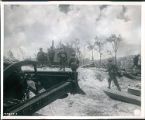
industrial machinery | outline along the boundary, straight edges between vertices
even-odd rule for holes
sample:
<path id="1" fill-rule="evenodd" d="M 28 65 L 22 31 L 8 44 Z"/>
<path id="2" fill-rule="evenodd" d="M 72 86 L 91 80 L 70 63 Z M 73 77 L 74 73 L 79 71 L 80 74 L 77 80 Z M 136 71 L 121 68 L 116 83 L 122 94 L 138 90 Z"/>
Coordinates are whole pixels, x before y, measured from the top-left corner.
<path id="1" fill-rule="evenodd" d="M 18 62 L 8 65 L 6 63 L 6 67 L 4 69 L 4 87 L 3 94 L 4 92 L 3 103 L 3 111 L 4 115 L 31 115 L 43 107 L 58 99 L 61 99 L 65 97 L 70 93 L 71 94 L 83 93 L 78 84 L 77 78 L 78 74 L 77 72 L 72 72 L 52 71 L 38 71 L 37 66 L 37 62 L 35 61 L 25 60 L 27 61 L 22 61 Z M 32 66 L 30 67 L 34 69 L 29 70 L 25 69 L 26 70 L 21 69 L 25 66 Z M 33 97 L 29 94 L 32 93 L 35 95 Z"/>

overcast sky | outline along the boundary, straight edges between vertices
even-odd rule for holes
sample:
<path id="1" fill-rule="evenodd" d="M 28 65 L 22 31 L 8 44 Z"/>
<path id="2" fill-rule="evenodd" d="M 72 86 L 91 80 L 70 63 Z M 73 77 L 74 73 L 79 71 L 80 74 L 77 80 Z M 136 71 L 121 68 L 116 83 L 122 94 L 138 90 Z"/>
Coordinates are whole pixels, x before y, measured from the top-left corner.
<path id="1" fill-rule="evenodd" d="M 35 5 L 23 5 L 19 6 L 9 5 L 5 5 L 4 31 L 5 35 L 4 42 L 4 50 L 5 56 L 10 49 L 16 58 L 22 58 L 22 53 L 25 58 L 30 56 L 34 56 L 40 47 L 43 47 L 45 52 L 50 46 L 53 39 L 56 47 L 60 41 L 63 43 L 68 43 L 75 39 L 81 39 L 81 49 L 84 53 L 85 57 L 91 58 L 91 54 L 88 49 L 83 46 L 87 45 L 85 41 L 93 41 L 96 35 L 97 36 L 106 38 L 113 33 L 117 34 L 121 34 L 123 40 L 120 44 L 118 52 L 118 56 L 124 56 L 130 54 L 136 54 L 140 52 L 141 42 L 141 6 L 115 6 L 117 5 L 111 6 L 103 5 L 99 6 L 93 5 L 46 5 L 39 6 Z M 95 56 L 96 60 L 99 57 L 96 51 Z"/>

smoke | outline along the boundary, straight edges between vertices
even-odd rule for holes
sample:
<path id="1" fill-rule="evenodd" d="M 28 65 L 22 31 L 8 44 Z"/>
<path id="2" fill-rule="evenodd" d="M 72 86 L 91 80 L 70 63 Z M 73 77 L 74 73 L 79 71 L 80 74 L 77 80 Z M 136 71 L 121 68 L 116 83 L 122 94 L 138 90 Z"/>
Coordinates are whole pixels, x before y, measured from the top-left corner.
<path id="1" fill-rule="evenodd" d="M 82 53 L 90 59 L 90 51 L 87 50 L 83 51 L 84 47 L 88 45 L 86 41 L 94 41 L 95 36 L 102 36 L 106 38 L 112 34 L 112 33 L 119 34 L 123 37 L 123 42 L 120 48 L 118 52 L 120 56 L 126 55 L 126 50 L 130 47 L 129 54 L 133 54 L 140 51 L 139 47 L 141 43 L 141 6 L 131 5 L 124 6 L 120 5 L 116 5 L 110 6 L 104 5 L 98 6 L 100 5 L 44 5 L 17 5 L 19 6 L 11 5 L 5 5 L 4 10 L 5 14 L 4 15 L 5 22 L 4 27 L 4 54 L 6 55 L 9 50 L 13 50 L 14 56 L 19 57 L 22 52 L 20 52 L 20 48 L 23 50 L 23 55 L 26 57 L 34 56 L 38 51 L 41 46 L 45 52 L 50 46 L 53 39 L 56 46 L 58 46 L 60 41 L 63 43 L 69 43 L 77 38 L 80 40 Z M 104 48 L 108 49 L 109 45 Z M 20 55 L 15 55 L 17 52 Z M 131 48 L 130 46 L 135 46 Z M 97 54 L 95 58 L 97 59 Z M 123 50 L 120 49 L 123 47 Z M 103 56 L 106 57 L 108 56 Z"/>
<path id="2" fill-rule="evenodd" d="M 70 10 L 70 5 L 59 5 L 59 10 L 64 13 L 67 14 Z"/>
<path id="3" fill-rule="evenodd" d="M 131 19 L 126 15 L 128 8 L 124 6 L 122 6 L 122 10 L 118 16 L 117 17 L 117 18 L 125 21 L 126 22 L 127 22 Z"/>
<path id="4" fill-rule="evenodd" d="M 99 15 L 96 19 L 97 23 L 100 19 L 101 21 L 102 13 L 103 15 L 103 10 L 109 6 L 107 5 L 102 5 L 98 7 L 101 9 L 100 10 L 100 14 Z"/>

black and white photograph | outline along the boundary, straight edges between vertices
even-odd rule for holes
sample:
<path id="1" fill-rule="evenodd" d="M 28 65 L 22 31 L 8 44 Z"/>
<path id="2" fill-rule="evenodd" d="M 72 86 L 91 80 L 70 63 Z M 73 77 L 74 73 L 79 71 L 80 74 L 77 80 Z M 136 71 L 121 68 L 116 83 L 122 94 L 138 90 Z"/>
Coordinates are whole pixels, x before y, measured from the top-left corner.
<path id="1" fill-rule="evenodd" d="M 0 49 L 1 47 L 1 2 L 0 4 Z M 1 95 L 1 64 L 0 66 L 0 97 Z M 1 48 L 0 50 L 0 65 L 1 63 Z M 0 108 L 1 106 L 1 101 L 0 103 Z M 1 112 L 0 111 L 0 113 L 1 113 Z"/>
<path id="2" fill-rule="evenodd" d="M 95 5 L 67 4 L 23 5 L 18 4 L 16 5 L 6 4 L 4 7 L 4 25 L 3 74 L 3 116 L 93 116 L 123 116 L 140 117 L 142 113 L 141 86 L 141 34 L 141 5 L 129 5 L 93 4 Z"/>

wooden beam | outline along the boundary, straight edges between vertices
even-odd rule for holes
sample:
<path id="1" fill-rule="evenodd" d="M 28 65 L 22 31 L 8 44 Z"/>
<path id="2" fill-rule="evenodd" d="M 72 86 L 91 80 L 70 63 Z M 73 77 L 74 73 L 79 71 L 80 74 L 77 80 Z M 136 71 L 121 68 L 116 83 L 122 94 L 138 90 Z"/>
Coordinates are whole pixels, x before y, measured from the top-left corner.
<path id="1" fill-rule="evenodd" d="M 121 101 L 134 104 L 139 105 L 141 105 L 141 97 L 140 96 L 136 96 L 128 93 L 126 92 L 119 91 L 115 90 L 108 89 L 104 90 L 104 91 L 110 98 Z"/>
<path id="2" fill-rule="evenodd" d="M 141 96 L 141 89 L 134 87 L 130 87 L 129 85 L 128 89 L 128 93 L 138 96 Z"/>

